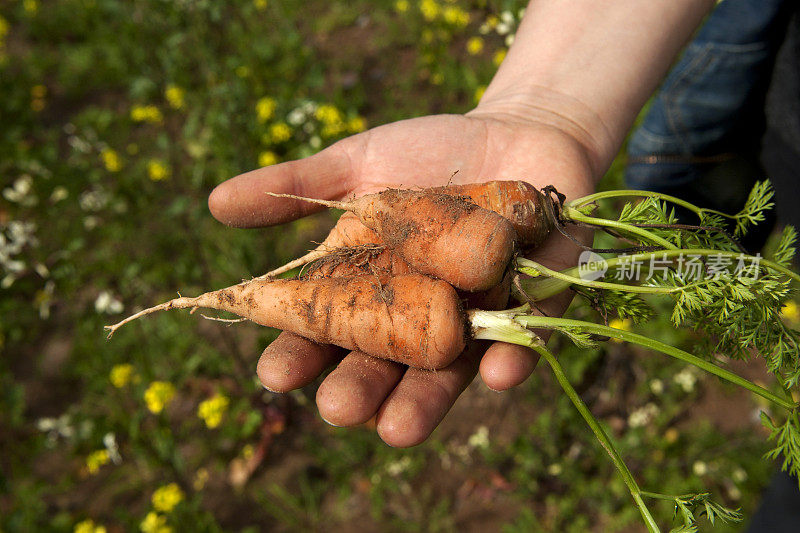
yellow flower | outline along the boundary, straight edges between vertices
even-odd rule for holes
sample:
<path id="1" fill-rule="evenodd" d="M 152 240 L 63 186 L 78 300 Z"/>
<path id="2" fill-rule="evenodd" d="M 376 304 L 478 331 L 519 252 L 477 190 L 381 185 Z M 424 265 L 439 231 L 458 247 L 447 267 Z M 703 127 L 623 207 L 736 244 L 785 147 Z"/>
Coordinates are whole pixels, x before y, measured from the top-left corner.
<path id="1" fill-rule="evenodd" d="M 34 85 L 31 89 L 31 101 L 30 105 L 31 109 L 37 112 L 41 111 L 46 106 L 45 97 L 47 93 L 47 88 L 43 85 Z M 2 28 L 0 27 L 0 33 L 2 32 Z M 0 21 L 0 26 L 3 24 Z M 1 34 L 0 38 L 2 38 Z M 0 46 L 2 46 L 1 42 Z"/>
<path id="2" fill-rule="evenodd" d="M 679 431 L 673 427 L 666 429 L 664 434 L 664 438 L 667 442 L 671 444 L 677 441 L 679 437 Z"/>
<path id="3" fill-rule="evenodd" d="M 100 156 L 106 169 L 110 172 L 118 172 L 122 167 L 122 161 L 118 153 L 114 150 L 109 148 L 104 148 L 101 152 Z"/>
<path id="4" fill-rule="evenodd" d="M 198 416 L 205 421 L 206 426 L 211 429 L 218 427 L 221 423 L 224 415 L 227 410 L 229 403 L 229 399 L 223 395 L 218 393 L 210 398 L 201 402 L 198 407 Z"/>
<path id="5" fill-rule="evenodd" d="M 357 133 L 361 132 L 365 130 L 367 125 L 365 119 L 359 115 L 348 120 L 347 124 L 347 128 L 350 133 Z"/>
<path id="6" fill-rule="evenodd" d="M 254 0 L 254 5 L 256 9 L 260 11 L 264 11 L 266 9 L 268 4 L 267 0 Z"/>
<path id="7" fill-rule="evenodd" d="M 394 5 L 396 11 L 400 13 L 404 13 L 408 11 L 409 7 L 409 1 L 407 0 L 397 0 Z"/>
<path id="8" fill-rule="evenodd" d="M 431 77 L 431 82 L 435 85 L 441 85 L 444 81 L 444 75 L 440 72 L 435 72 Z"/>
<path id="9" fill-rule="evenodd" d="M 161 181 L 169 178 L 170 172 L 169 168 L 160 160 L 156 159 L 153 159 L 147 162 L 147 171 L 149 178 L 153 181 Z"/>
<path id="10" fill-rule="evenodd" d="M 3 39 L 8 33 L 9 28 L 9 24 L 6 19 L 1 16 L 0 17 L 0 39 Z M 0 47 L 2 47 L 2 42 L 0 42 Z"/>
<path id="11" fill-rule="evenodd" d="M 131 108 L 130 117 L 135 122 L 145 122 L 155 124 L 160 124 L 163 120 L 162 112 L 156 106 L 152 105 L 140 106 L 142 105 L 135 105 Z"/>
<path id="12" fill-rule="evenodd" d="M 447 6 L 443 12 L 443 18 L 447 23 L 457 27 L 465 27 L 469 24 L 470 18 L 469 13 L 460 8 L 452 6 Z"/>
<path id="13" fill-rule="evenodd" d="M 161 512 L 168 513 L 172 511 L 176 505 L 180 503 L 184 497 L 184 493 L 176 483 L 171 483 L 158 488 L 152 495 L 151 500 L 154 509 Z"/>
<path id="14" fill-rule="evenodd" d="M 120 364 L 114 366 L 110 372 L 109 377 L 112 384 L 117 388 L 123 388 L 130 382 L 133 375 L 134 367 L 130 364 Z"/>
<path id="15" fill-rule="evenodd" d="M 315 117 L 323 123 L 326 124 L 334 124 L 342 122 L 343 118 L 342 112 L 333 105 L 329 104 L 322 104 L 315 110 Z"/>
<path id="16" fill-rule="evenodd" d="M 609 321 L 609 327 L 626 331 L 629 331 L 631 328 L 631 319 L 622 319 L 616 318 Z M 619 343 L 622 342 L 619 338 L 612 338 L 611 341 Z"/>
<path id="17" fill-rule="evenodd" d="M 258 164 L 260 167 L 264 167 L 276 164 L 279 162 L 277 155 L 274 152 L 266 151 L 259 154 L 258 160 Z"/>
<path id="18" fill-rule="evenodd" d="M 238 77 L 243 79 L 249 77 L 250 75 L 250 68 L 244 65 L 240 66 L 236 67 L 235 72 Z"/>
<path id="19" fill-rule="evenodd" d="M 165 97 L 169 104 L 173 109 L 180 109 L 184 107 L 185 90 L 180 87 L 176 85 L 171 84 L 166 87 L 165 92 Z"/>
<path id="20" fill-rule="evenodd" d="M 269 131 L 272 142 L 278 144 L 286 141 L 290 139 L 292 135 L 292 130 L 286 123 L 282 122 L 278 122 L 270 126 Z"/>
<path id="21" fill-rule="evenodd" d="M 152 413 L 157 414 L 163 411 L 164 407 L 171 401 L 175 394 L 175 388 L 170 382 L 154 381 L 148 387 L 144 394 L 144 399 L 148 408 Z"/>
<path id="22" fill-rule="evenodd" d="M 493 15 L 489 15 L 486 20 L 485 23 L 486 24 L 488 28 L 494 29 L 499 23 L 499 19 L 497 16 Z"/>
<path id="23" fill-rule="evenodd" d="M 609 327 L 622 330 L 629 331 L 631 328 L 631 319 L 622 319 L 616 318 L 609 321 Z"/>
<path id="24" fill-rule="evenodd" d="M 794 301 L 789 300 L 783 307 L 780 312 L 781 316 L 786 319 L 792 322 L 796 322 L 800 321 L 800 306 Z"/>
<path id="25" fill-rule="evenodd" d="M 470 38 L 467 42 L 466 46 L 467 52 L 471 55 L 477 55 L 483 51 L 484 46 L 484 42 L 482 38 L 476 36 Z"/>
<path id="26" fill-rule="evenodd" d="M 422 12 L 424 18 L 428 21 L 433 21 L 439 16 L 441 9 L 438 3 L 434 0 L 421 0 L 419 4 L 420 11 Z"/>
<path id="27" fill-rule="evenodd" d="M 193 487 L 195 491 L 199 491 L 203 489 L 205 485 L 209 478 L 209 473 L 206 468 L 202 468 L 197 471 L 193 481 Z"/>
<path id="28" fill-rule="evenodd" d="M 166 517 L 158 514 L 152 510 L 146 516 L 144 520 L 140 524 L 140 530 L 144 533 L 172 533 L 172 528 L 166 525 Z"/>
<path id="29" fill-rule="evenodd" d="M 79 523 L 74 526 L 73 533 L 106 533 L 106 529 L 105 526 L 95 524 L 90 518 Z"/>
<path id="30" fill-rule="evenodd" d="M 324 124 L 320 132 L 321 136 L 327 138 L 338 136 L 346 131 L 346 125 L 342 122 L 335 122 L 337 123 L 328 124 Z"/>
<path id="31" fill-rule="evenodd" d="M 482 85 L 478 87 L 477 87 L 473 98 L 475 103 L 481 102 L 480 101 L 484 94 L 486 90 L 486 86 Z"/>
<path id="32" fill-rule="evenodd" d="M 241 453 L 242 457 L 246 460 L 248 460 L 253 457 L 253 456 L 255 452 L 254 448 L 252 444 L 246 444 L 243 448 Z"/>
<path id="33" fill-rule="evenodd" d="M 263 97 L 256 102 L 256 112 L 258 121 L 263 123 L 271 119 L 277 106 L 277 103 L 275 99 L 270 97 Z"/>
<path id="34" fill-rule="evenodd" d="M 105 449 L 94 451 L 87 456 L 86 463 L 86 468 L 90 474 L 94 474 L 98 472 L 101 467 L 109 462 L 110 458 L 108 451 Z"/>
<path id="35" fill-rule="evenodd" d="M 504 48 L 499 49 L 494 55 L 492 60 L 494 65 L 496 66 L 500 66 L 500 65 L 504 60 L 508 51 Z"/>
<path id="36" fill-rule="evenodd" d="M 23 8 L 26 13 L 30 15 L 34 15 L 38 12 L 39 6 L 38 0 L 23 0 Z"/>

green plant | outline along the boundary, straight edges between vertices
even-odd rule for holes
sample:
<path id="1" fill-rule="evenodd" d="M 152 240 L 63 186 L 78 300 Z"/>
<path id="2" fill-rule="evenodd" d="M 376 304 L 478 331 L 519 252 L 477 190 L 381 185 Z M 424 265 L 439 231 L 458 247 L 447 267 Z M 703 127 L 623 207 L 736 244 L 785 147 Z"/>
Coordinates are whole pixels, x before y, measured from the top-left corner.
<path id="1" fill-rule="evenodd" d="M 469 311 L 475 338 L 501 340 L 530 347 L 544 357 L 562 388 L 615 465 L 650 531 L 660 530 L 644 499 L 672 501 L 683 523 L 679 531 L 696 530 L 696 519 L 704 514 L 710 521 L 741 521 L 741 514 L 711 501 L 708 493 L 669 495 L 642 490 L 606 432 L 576 392 L 558 360 L 531 329 L 549 329 L 564 334 L 579 347 L 594 347 L 600 339 L 617 338 L 668 355 L 752 392 L 784 410 L 784 420 L 777 424 L 766 412 L 761 415 L 775 446 L 766 456 L 773 459 L 783 457 L 782 468 L 796 476 L 800 470 L 800 425 L 797 404 L 790 394 L 800 378 L 797 331 L 786 325 L 780 311 L 792 295 L 792 282 L 800 281 L 800 277 L 789 268 L 795 251 L 796 231 L 786 227 L 769 259 L 745 254 L 735 239 L 764 218 L 764 212 L 772 206 L 772 190 L 767 182 L 756 183 L 742 212 L 731 216 L 694 206 L 682 200 L 657 193 L 630 191 L 605 191 L 566 203 L 554 192 L 551 205 L 555 223 L 565 234 L 572 224 L 588 225 L 609 231 L 632 246 L 622 250 L 629 253 L 605 260 L 596 255 L 593 263 L 557 272 L 527 259 L 517 258 L 517 270 L 533 278 L 520 283 L 522 299 L 530 301 L 519 308 L 495 312 Z M 671 320 L 675 327 L 688 327 L 704 333 L 705 341 L 693 355 L 663 342 L 607 325 L 612 308 L 618 317 L 644 322 L 653 315 L 644 297 L 662 296 L 672 298 Z M 604 323 L 532 315 L 531 304 L 570 288 L 589 300 Z M 715 353 L 742 360 L 761 354 L 781 389 L 777 394 L 712 362 Z M 616 220 L 592 215 L 599 199 L 632 196 L 646 197 L 642 202 L 624 204 Z M 699 218 L 697 225 L 679 223 L 670 203 L 686 208 Z M 699 269 L 694 277 L 684 269 L 688 257 L 698 260 Z M 726 219 L 736 225 L 732 235 L 727 231 Z M 643 266 L 648 275 L 644 283 L 638 283 Z M 598 281 L 615 273 L 618 282 Z M 592 252 L 609 253 L 610 249 L 596 249 Z M 630 272 L 631 264 L 640 267 Z"/>

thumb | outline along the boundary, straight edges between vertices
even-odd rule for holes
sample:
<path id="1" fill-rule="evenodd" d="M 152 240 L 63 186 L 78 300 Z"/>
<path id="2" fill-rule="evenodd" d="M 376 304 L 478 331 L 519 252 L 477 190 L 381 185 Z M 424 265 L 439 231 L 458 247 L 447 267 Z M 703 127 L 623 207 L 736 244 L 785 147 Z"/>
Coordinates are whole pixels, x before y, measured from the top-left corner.
<path id="1" fill-rule="evenodd" d="M 280 224 L 308 215 L 324 208 L 313 203 L 269 196 L 265 192 L 274 192 L 329 200 L 342 198 L 350 190 L 354 174 L 351 153 L 355 144 L 347 138 L 310 157 L 261 168 L 232 178 L 217 186 L 209 196 L 208 205 L 213 216 L 226 225 L 244 228 L 249 228 Z"/>

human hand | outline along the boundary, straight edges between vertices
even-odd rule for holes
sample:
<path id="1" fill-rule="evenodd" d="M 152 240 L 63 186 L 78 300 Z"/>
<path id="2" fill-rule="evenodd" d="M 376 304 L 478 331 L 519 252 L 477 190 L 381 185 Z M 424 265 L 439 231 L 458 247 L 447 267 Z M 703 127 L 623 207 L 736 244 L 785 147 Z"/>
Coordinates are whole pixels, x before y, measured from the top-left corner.
<path id="1" fill-rule="evenodd" d="M 264 193 L 269 191 L 325 199 L 340 199 L 375 192 L 388 187 L 406 188 L 507 179 L 526 180 L 539 188 L 552 184 L 569 199 L 592 193 L 598 171 L 590 140 L 561 116 L 535 112 L 536 119 L 524 118 L 528 114 L 487 104 L 466 115 L 442 115 L 425 117 L 388 124 L 345 139 L 311 157 L 255 170 L 226 181 L 213 191 L 208 201 L 212 214 L 220 221 L 235 227 L 257 227 L 283 223 L 319 210 L 318 206 L 306 202 L 278 199 Z M 317 392 L 317 406 L 323 419 L 337 426 L 355 426 L 375 416 L 379 437 L 392 446 L 411 446 L 425 441 L 478 371 L 488 387 L 500 391 L 521 384 L 535 368 L 539 356 L 529 349 L 504 343 L 473 343 L 452 365 L 440 371 L 415 369 L 355 352 L 343 356 L 339 348 L 321 345 L 284 333 L 265 350 L 257 367 L 263 386 L 273 391 L 287 391 L 307 385 L 325 369 L 339 361 L 338 367 L 325 378 Z M 576 264 L 580 249 L 560 235 L 553 235 L 530 256 L 550 268 L 559 269 Z M 568 294 L 541 303 L 541 309 L 549 315 L 561 315 L 569 302 Z"/>

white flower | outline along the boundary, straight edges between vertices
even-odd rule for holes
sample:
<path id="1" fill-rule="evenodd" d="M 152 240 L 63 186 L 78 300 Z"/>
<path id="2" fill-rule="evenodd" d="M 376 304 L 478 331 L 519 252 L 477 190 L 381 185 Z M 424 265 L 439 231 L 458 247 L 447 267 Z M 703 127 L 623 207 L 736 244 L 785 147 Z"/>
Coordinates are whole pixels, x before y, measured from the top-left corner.
<path id="1" fill-rule="evenodd" d="M 34 270 L 38 275 L 39 273 L 40 277 L 45 278 L 49 277 L 50 273 L 49 269 L 44 264 L 40 263 L 36 263 L 34 266 Z"/>
<path id="2" fill-rule="evenodd" d="M 18 253 L 24 245 L 29 244 L 34 246 L 38 244 L 38 241 L 34 235 L 36 228 L 35 223 L 19 221 L 15 220 L 8 223 L 7 233 L 10 240 L 17 249 L 14 253 Z"/>
<path id="3" fill-rule="evenodd" d="M 500 22 L 496 27 L 496 32 L 500 35 L 504 35 L 508 34 L 511 30 L 511 25 L 508 24 L 504 22 Z"/>
<path id="4" fill-rule="evenodd" d="M 689 368 L 685 368 L 680 372 L 673 377 L 673 381 L 677 384 L 681 386 L 684 391 L 688 393 L 693 391 L 696 383 L 697 379 L 693 372 Z"/>
<path id="5" fill-rule="evenodd" d="M 505 39 L 505 43 L 506 47 L 510 47 L 513 45 L 515 38 L 515 34 L 508 34 Z"/>
<path id="6" fill-rule="evenodd" d="M 659 379 L 654 379 L 649 382 L 649 387 L 653 394 L 659 395 L 663 393 L 664 389 L 664 383 Z"/>
<path id="7" fill-rule="evenodd" d="M 708 467 L 706 463 L 702 461 L 695 461 L 692 467 L 693 473 L 698 476 L 704 476 L 708 471 Z"/>
<path id="8" fill-rule="evenodd" d="M 286 119 L 287 123 L 293 126 L 298 126 L 306 121 L 307 116 L 303 109 L 299 108 L 294 109 L 288 114 Z"/>
<path id="9" fill-rule="evenodd" d="M 116 464 L 121 464 L 122 459 L 119 453 L 119 449 L 116 440 L 115 435 L 112 431 L 103 436 L 103 442 L 104 446 L 108 452 L 110 460 Z"/>
<path id="10" fill-rule="evenodd" d="M 468 445 L 473 448 L 480 448 L 485 449 L 489 447 L 489 437 L 488 439 L 489 432 L 487 426 L 480 426 L 474 434 L 469 437 L 468 441 Z"/>
<path id="11" fill-rule="evenodd" d="M 31 206 L 37 204 L 37 199 L 30 194 L 32 189 L 33 178 L 29 175 L 25 174 L 16 179 L 12 186 L 8 187 L 3 190 L 3 196 L 8 200 L 12 202 L 19 203 L 25 206 Z"/>
<path id="12" fill-rule="evenodd" d="M 651 402 L 631 413 L 628 418 L 628 423 L 631 428 L 643 427 L 648 424 L 659 412 L 658 406 Z"/>
<path id="13" fill-rule="evenodd" d="M 54 188 L 51 194 L 50 199 L 51 203 L 57 203 L 67 198 L 68 196 L 68 192 L 66 188 L 61 186 L 57 186 L 59 187 Z"/>
<path id="14" fill-rule="evenodd" d="M 736 468 L 732 474 L 732 478 L 735 482 L 740 483 L 746 481 L 748 477 L 747 473 L 744 469 L 740 468 Z"/>
<path id="15" fill-rule="evenodd" d="M 309 139 L 309 145 L 314 149 L 319 149 L 322 143 L 321 139 L 319 136 L 315 135 Z"/>
<path id="16" fill-rule="evenodd" d="M 560 475 L 563 471 L 563 467 L 558 463 L 554 463 L 550 465 L 549 465 L 547 469 L 547 473 L 552 476 L 556 476 Z"/>
<path id="17" fill-rule="evenodd" d="M 411 460 L 409 456 L 403 456 L 400 460 L 389 463 L 386 467 L 386 471 L 389 475 L 393 476 L 397 476 L 408 469 L 409 465 L 410 467 Z"/>
<path id="18" fill-rule="evenodd" d="M 98 217 L 94 216 L 88 216 L 84 218 L 83 223 L 85 229 L 87 230 L 91 230 L 98 226 L 99 222 L 99 221 Z"/>
<path id="19" fill-rule="evenodd" d="M 48 441 L 52 446 L 58 437 L 70 438 L 74 435 L 75 431 L 68 414 L 64 414 L 57 418 L 41 418 L 36 421 L 36 426 L 39 431 L 48 434 Z"/>
<path id="20" fill-rule="evenodd" d="M 113 297 L 109 291 L 102 291 L 95 301 L 95 309 L 98 313 L 117 314 L 123 310 L 123 306 L 121 302 Z"/>
<path id="21" fill-rule="evenodd" d="M 302 111 L 309 115 L 314 113 L 318 107 L 316 103 L 312 101 L 304 101 L 301 107 Z"/>
<path id="22" fill-rule="evenodd" d="M 504 10 L 506 11 L 501 12 L 500 17 L 499 15 L 500 20 L 508 24 L 511 24 L 515 22 L 514 15 L 508 10 Z"/>
<path id="23" fill-rule="evenodd" d="M 109 198 L 108 194 L 99 189 L 96 188 L 82 193 L 79 198 L 79 204 L 82 210 L 87 211 L 100 211 L 108 204 Z"/>

